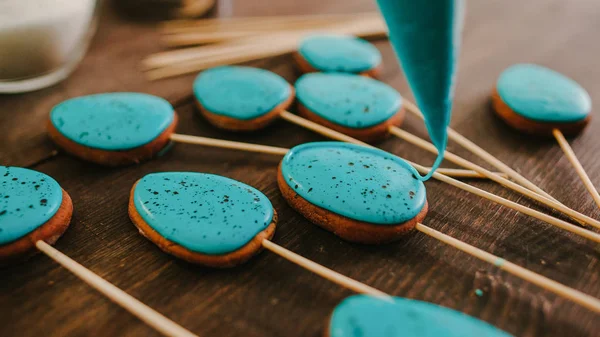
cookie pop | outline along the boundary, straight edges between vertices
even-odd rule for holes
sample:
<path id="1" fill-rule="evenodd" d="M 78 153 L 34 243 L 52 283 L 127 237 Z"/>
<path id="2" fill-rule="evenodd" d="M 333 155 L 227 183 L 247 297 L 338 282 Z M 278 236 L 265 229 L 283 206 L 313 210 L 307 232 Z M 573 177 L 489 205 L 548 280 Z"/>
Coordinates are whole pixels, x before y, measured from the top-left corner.
<path id="1" fill-rule="evenodd" d="M 94 288 L 153 328 L 167 336 L 193 337 L 195 335 L 105 280 L 51 246 L 62 236 L 69 226 L 73 211 L 73 205 L 70 197 L 51 176 L 25 168 L 0 166 L 0 265 L 20 261 L 38 251 L 42 252 Z"/>
<path id="2" fill-rule="evenodd" d="M 250 259 L 264 248 L 273 252 L 290 261 L 331 281 L 354 291 L 379 296 L 387 296 L 380 291 L 335 272 L 288 250 L 272 242 L 277 222 L 277 214 L 269 200 L 263 193 L 248 185 L 219 175 L 191 172 L 164 172 L 146 175 L 132 187 L 128 209 L 131 220 L 141 233 L 165 252 L 192 263 L 218 268 L 227 268 L 236 266 Z"/>
<path id="3" fill-rule="evenodd" d="M 289 205 L 310 221 L 344 239 L 353 242 L 377 244 L 398 240 L 405 234 L 415 229 L 475 257 L 586 307 L 596 312 L 600 312 L 600 300 L 558 283 L 435 230 L 422 224 L 428 208 L 424 184 L 414 176 L 414 170 L 409 163 L 384 151 L 359 145 L 335 142 L 318 142 L 299 145 L 290 150 L 279 165 L 277 181 L 281 192 Z"/>
<path id="4" fill-rule="evenodd" d="M 563 135 L 573 136 L 581 132 L 587 125 L 591 117 L 591 100 L 586 90 L 573 80 L 553 70 L 535 64 L 516 64 L 503 71 L 498 80 L 492 95 L 492 101 L 495 113 L 510 126 L 521 132 L 536 136 L 551 136 L 555 138 L 597 205 L 600 207 L 600 196 L 572 149 Z"/>

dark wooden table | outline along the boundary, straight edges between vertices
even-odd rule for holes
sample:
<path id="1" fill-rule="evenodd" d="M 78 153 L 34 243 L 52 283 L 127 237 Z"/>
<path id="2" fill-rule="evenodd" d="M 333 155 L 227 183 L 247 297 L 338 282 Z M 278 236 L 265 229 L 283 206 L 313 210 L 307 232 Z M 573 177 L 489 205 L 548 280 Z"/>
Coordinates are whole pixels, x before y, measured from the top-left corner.
<path id="1" fill-rule="evenodd" d="M 135 23 L 114 14 L 109 5 L 103 13 L 100 27 L 86 59 L 70 78 L 54 87 L 28 94 L 0 96 L 0 164 L 32 167 L 53 176 L 73 196 L 75 211 L 71 227 L 56 247 L 108 280 L 201 336 L 321 336 L 329 312 L 350 293 L 268 252 L 233 270 L 214 270 L 190 265 L 165 254 L 139 234 L 127 216 L 128 191 L 136 180 L 149 172 L 185 170 L 215 173 L 243 181 L 265 192 L 281 215 L 275 242 L 318 262 L 394 295 L 424 300 L 460 310 L 520 336 L 600 336 L 600 318 L 596 314 L 475 259 L 418 232 L 393 245 L 367 246 L 347 243 L 309 223 L 286 205 L 278 190 L 275 178 L 277 157 L 178 144 L 165 156 L 138 166 L 111 169 L 89 164 L 60 153 L 53 157 L 54 148 L 43 129 L 51 106 L 65 99 L 86 94 L 115 91 L 141 91 L 165 97 L 174 104 L 182 119 L 178 132 L 287 147 L 323 138 L 284 122 L 252 135 L 237 135 L 216 130 L 195 116 L 190 94 L 193 75 L 149 83 L 138 70 L 139 61 L 147 54 L 161 50 L 153 24 Z M 530 139 L 513 132 L 491 114 L 488 95 L 500 71 L 517 62 L 533 62 L 549 66 L 579 81 L 590 93 L 595 104 L 600 104 L 600 49 L 597 35 L 600 30 L 600 1 L 567 0 L 493 1 L 469 1 L 452 126 L 531 179 L 558 199 L 584 213 L 600 219 L 600 213 L 557 145 L 552 141 Z M 435 181 L 426 183 L 431 209 L 425 223 L 437 229 L 588 294 L 600 297 L 600 253 L 593 244 L 529 217 Z M 43 255 L 39 255 L 26 263 L 0 270 L 0 336 L 153 336 L 158 334 Z M 231 1 L 234 16 L 364 11 L 374 9 L 373 0 Z M 582 135 L 571 142 L 594 184 L 600 185 L 600 121 L 596 118 Z M 411 97 L 387 41 L 375 43 L 384 55 L 385 70 L 381 79 Z M 391 138 L 380 146 L 422 164 L 430 164 L 434 156 Z M 293 82 L 297 75 L 288 56 L 255 62 L 251 65 L 273 70 Z M 481 181 L 472 184 L 510 199 L 538 208 L 535 204 L 492 183 Z M 409 116 L 403 128 L 426 137 L 422 122 Z M 477 162 L 481 162 L 451 142 L 449 149 Z"/>

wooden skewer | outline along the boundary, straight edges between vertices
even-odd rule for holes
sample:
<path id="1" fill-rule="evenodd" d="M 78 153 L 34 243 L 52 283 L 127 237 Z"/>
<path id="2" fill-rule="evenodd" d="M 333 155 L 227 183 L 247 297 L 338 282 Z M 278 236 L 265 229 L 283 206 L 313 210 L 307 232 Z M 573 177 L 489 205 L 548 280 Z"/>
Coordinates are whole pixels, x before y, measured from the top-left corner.
<path id="1" fill-rule="evenodd" d="M 50 245 L 43 241 L 37 241 L 36 246 L 39 250 L 55 261 L 114 302 L 122 307 L 154 329 L 166 336 L 181 337 L 199 337 L 156 311 L 120 289 L 62 253 Z"/>
<path id="2" fill-rule="evenodd" d="M 251 27 L 276 25 L 282 23 L 311 22 L 326 22 L 353 20 L 361 18 L 378 16 L 377 12 L 364 12 L 362 13 L 340 14 L 297 15 L 279 16 L 230 17 L 232 18 L 215 18 L 195 20 L 176 20 L 166 21 L 161 24 L 159 29 L 162 33 L 169 34 L 185 32 L 192 30 L 219 31 L 239 31 Z"/>
<path id="3" fill-rule="evenodd" d="M 592 197 L 596 204 L 600 207 L 600 196 L 580 162 L 572 149 L 562 133 L 559 129 L 553 129 L 552 133 L 559 145 L 579 176 L 584 185 Z"/>
<path id="4" fill-rule="evenodd" d="M 433 178 L 497 203 L 546 222 L 557 227 L 573 233 L 590 240 L 600 243 L 600 234 L 595 233 L 549 215 L 545 214 L 509 200 L 464 183 L 436 171 L 433 175 Z M 303 120 L 302 126 L 330 138 L 373 148 L 376 147 L 358 140 L 310 121 L 298 117 L 288 112 L 283 112 L 282 117 L 288 120 Z M 402 158 L 404 160 L 411 165 L 422 174 L 427 174 L 431 169 Z"/>
<path id="5" fill-rule="evenodd" d="M 525 187 L 547 198 L 558 202 L 555 198 L 528 180 L 513 169 L 477 145 L 448 126 L 448 137 L 485 161 L 500 171 L 506 173 L 509 177 Z M 403 104 L 407 111 L 420 118 L 423 119 L 423 116 L 418 107 L 413 103 L 403 98 Z"/>
<path id="6" fill-rule="evenodd" d="M 287 260 L 304 268 L 334 283 L 358 293 L 362 293 L 374 296 L 383 297 L 390 297 L 385 293 L 376 289 L 343 275 L 303 257 L 280 246 L 266 239 L 262 241 L 262 246 L 266 249 L 282 257 Z"/>
<path id="7" fill-rule="evenodd" d="M 551 292 L 568 299 L 589 309 L 595 312 L 600 312 L 600 300 L 596 298 L 569 287 L 526 269 L 492 254 L 437 231 L 418 222 L 415 228 L 420 231 L 436 239 L 460 250 L 483 261 L 493 264 L 499 268 Z"/>
<path id="8" fill-rule="evenodd" d="M 465 168 L 475 171 L 492 180 L 512 190 L 539 202 L 547 206 L 557 210 L 575 219 L 600 229 L 600 221 L 594 219 L 590 217 L 575 211 L 553 200 L 547 198 L 517 184 L 505 178 L 496 175 L 492 172 L 486 169 L 448 151 L 444 152 L 444 158 Z M 438 151 L 434 145 L 416 136 L 397 127 L 393 126 L 388 130 L 396 136 L 415 145 L 437 155 Z"/>
<path id="9" fill-rule="evenodd" d="M 215 147 L 239 150 L 253 152 L 284 156 L 290 149 L 285 148 L 240 142 L 230 141 L 210 138 L 178 134 L 172 134 L 170 138 L 173 141 L 183 143 Z M 464 178 L 484 178 L 482 175 L 471 170 L 445 169 L 441 168 L 438 171 L 447 173 L 450 176 L 454 176 Z"/>

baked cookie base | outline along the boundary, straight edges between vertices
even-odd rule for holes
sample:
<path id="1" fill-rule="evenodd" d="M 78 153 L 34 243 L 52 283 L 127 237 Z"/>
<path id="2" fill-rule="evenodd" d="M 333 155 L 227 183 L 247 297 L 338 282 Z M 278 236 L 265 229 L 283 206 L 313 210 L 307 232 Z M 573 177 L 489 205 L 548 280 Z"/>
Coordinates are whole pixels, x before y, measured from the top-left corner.
<path id="1" fill-rule="evenodd" d="M 352 242 L 367 244 L 382 244 L 396 241 L 400 239 L 414 228 L 416 224 L 424 219 L 428 210 L 427 202 L 416 217 L 403 223 L 392 225 L 378 225 L 366 222 L 351 219 L 334 213 L 325 209 L 312 204 L 303 198 L 290 187 L 285 180 L 282 173 L 280 164 L 278 168 L 278 172 L 277 181 L 281 192 L 284 198 L 290 206 L 310 221 L 315 224 L 343 239 Z"/>
<path id="2" fill-rule="evenodd" d="M 200 113 L 209 123 L 218 128 L 238 132 L 248 132 L 258 130 L 266 127 L 277 119 L 280 115 L 282 111 L 287 110 L 292 103 L 295 95 L 295 91 L 293 87 L 290 86 L 291 91 L 289 97 L 283 102 L 270 111 L 268 113 L 256 118 L 247 120 L 242 120 L 217 114 L 210 111 L 201 104 L 199 100 L 195 99 L 196 105 Z"/>
<path id="3" fill-rule="evenodd" d="M 88 147 L 77 143 L 67 138 L 55 128 L 49 119 L 47 126 L 50 138 L 61 148 L 68 153 L 87 161 L 96 163 L 101 165 L 113 167 L 136 164 L 152 158 L 170 143 L 170 137 L 175 131 L 178 121 L 178 116 L 175 112 L 173 121 L 159 136 L 149 143 L 142 146 L 127 150 L 117 151 L 104 150 Z"/>
<path id="4" fill-rule="evenodd" d="M 210 255 L 192 251 L 163 237 L 148 225 L 140 215 L 135 207 L 134 200 L 134 194 L 136 183 L 131 190 L 128 208 L 129 217 L 142 235 L 155 244 L 163 251 L 188 262 L 214 268 L 229 268 L 234 267 L 247 261 L 263 249 L 262 244 L 263 240 L 272 238 L 275 232 L 277 220 L 277 214 L 274 209 L 273 220 L 266 229 L 260 232 L 250 241 L 245 245 L 239 249 L 229 253 L 220 255 Z"/>
<path id="5" fill-rule="evenodd" d="M 591 114 L 583 120 L 571 123 L 548 123 L 531 120 L 520 115 L 511 109 L 501 98 L 496 88 L 494 88 L 491 97 L 492 106 L 496 114 L 507 124 L 513 128 L 527 134 L 546 137 L 552 137 L 552 131 L 555 129 L 559 129 L 565 136 L 574 136 L 581 132 L 588 124 L 591 118 Z"/>
<path id="6" fill-rule="evenodd" d="M 298 68 L 302 73 L 323 72 L 315 68 L 298 52 L 294 52 L 292 55 L 295 62 Z M 381 74 L 382 68 L 381 62 L 380 64 L 373 68 L 357 73 L 351 73 L 354 74 L 364 76 L 372 78 L 377 78 Z"/>
<path id="7" fill-rule="evenodd" d="M 300 102 L 298 102 L 298 114 L 303 117 L 309 120 L 362 141 L 369 143 L 374 143 L 383 140 L 390 136 L 389 129 L 392 126 L 400 126 L 404 120 L 405 112 L 403 108 L 400 108 L 397 113 L 387 120 L 382 123 L 370 127 L 362 128 L 352 128 L 341 126 L 323 118 L 309 109 Z"/>
<path id="8" fill-rule="evenodd" d="M 52 218 L 25 236 L 13 242 L 0 246 L 0 265 L 5 265 L 22 260 L 32 255 L 37 252 L 36 242 L 41 240 L 51 245 L 55 244 L 58 239 L 62 236 L 69 226 L 72 217 L 73 209 L 72 201 L 69 195 L 66 191 L 62 190 L 63 198 L 59 208 Z"/>

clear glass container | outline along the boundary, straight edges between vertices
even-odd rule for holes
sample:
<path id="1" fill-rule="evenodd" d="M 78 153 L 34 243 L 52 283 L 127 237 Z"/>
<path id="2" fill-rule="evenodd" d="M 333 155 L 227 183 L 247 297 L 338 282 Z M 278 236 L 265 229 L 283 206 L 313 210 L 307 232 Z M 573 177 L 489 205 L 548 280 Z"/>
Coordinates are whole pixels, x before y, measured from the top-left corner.
<path id="1" fill-rule="evenodd" d="M 76 67 L 83 57 L 96 28 L 99 1 L 93 0 L 0 0 L 0 93 L 14 93 L 31 91 L 50 86 L 66 78 Z"/>

